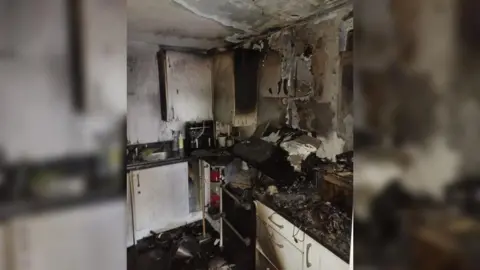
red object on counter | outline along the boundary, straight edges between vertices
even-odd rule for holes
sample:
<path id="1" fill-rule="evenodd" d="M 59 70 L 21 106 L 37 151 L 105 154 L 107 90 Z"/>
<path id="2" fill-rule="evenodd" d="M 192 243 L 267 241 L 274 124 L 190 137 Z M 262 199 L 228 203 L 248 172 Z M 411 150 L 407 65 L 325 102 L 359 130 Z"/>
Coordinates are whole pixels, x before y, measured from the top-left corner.
<path id="1" fill-rule="evenodd" d="M 219 207 L 220 200 L 220 196 L 218 194 L 214 193 L 212 195 L 211 193 L 210 204 L 211 206 L 215 207 Z"/>
<path id="2" fill-rule="evenodd" d="M 211 170 L 210 177 L 210 181 L 213 182 L 219 182 L 220 180 L 220 172 L 217 170 Z"/>

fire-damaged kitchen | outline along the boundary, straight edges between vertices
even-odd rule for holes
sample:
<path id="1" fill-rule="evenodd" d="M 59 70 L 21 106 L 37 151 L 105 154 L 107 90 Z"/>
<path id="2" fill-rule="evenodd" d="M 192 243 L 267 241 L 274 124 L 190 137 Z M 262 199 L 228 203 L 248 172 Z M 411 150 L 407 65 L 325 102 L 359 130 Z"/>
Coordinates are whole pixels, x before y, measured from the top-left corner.
<path id="1" fill-rule="evenodd" d="M 126 175 L 127 193 L 127 255 L 128 269 L 209 269 L 347 270 L 351 264 L 353 183 L 353 84 L 352 67 L 353 45 L 353 16 L 351 3 L 347 1 L 277 1 L 283 5 L 260 1 L 226 1 L 222 4 L 210 1 L 176 0 L 148 5 L 146 0 L 129 2 L 129 28 L 127 68 L 128 73 Z M 164 27 L 151 33 L 156 21 Z"/>

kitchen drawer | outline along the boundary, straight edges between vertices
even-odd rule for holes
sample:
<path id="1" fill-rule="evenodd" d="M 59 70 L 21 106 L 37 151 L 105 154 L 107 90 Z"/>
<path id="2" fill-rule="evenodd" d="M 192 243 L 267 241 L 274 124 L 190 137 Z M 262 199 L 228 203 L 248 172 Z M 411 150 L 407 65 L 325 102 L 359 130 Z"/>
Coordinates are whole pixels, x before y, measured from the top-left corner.
<path id="1" fill-rule="evenodd" d="M 273 229 L 263 221 L 257 220 L 257 250 L 260 250 L 265 256 L 278 270 L 292 270 L 301 269 L 303 257 L 303 253 L 278 232 Z"/>
<path id="2" fill-rule="evenodd" d="M 299 250 L 303 253 L 304 245 L 305 233 L 274 211 L 260 202 L 255 201 L 256 206 L 256 210 L 258 218 L 264 222 L 284 237 L 293 245 Z"/>

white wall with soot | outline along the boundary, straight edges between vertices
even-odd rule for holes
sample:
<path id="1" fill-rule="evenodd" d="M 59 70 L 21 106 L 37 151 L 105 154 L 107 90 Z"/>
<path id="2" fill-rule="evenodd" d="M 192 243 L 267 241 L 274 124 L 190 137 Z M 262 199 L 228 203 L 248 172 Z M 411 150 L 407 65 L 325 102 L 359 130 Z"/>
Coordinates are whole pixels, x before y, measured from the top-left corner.
<path id="1" fill-rule="evenodd" d="M 159 49 L 158 45 L 135 42 L 129 42 L 128 47 L 128 79 L 127 114 L 127 137 L 130 144 L 172 140 L 172 130 L 183 130 L 185 122 L 212 119 L 211 58 L 204 55 L 183 52 L 167 51 L 166 75 L 168 98 L 167 106 L 169 121 L 163 121 L 161 115 L 158 68 L 156 54 Z"/>
<path id="2" fill-rule="evenodd" d="M 322 145 L 317 153 L 318 156 L 332 158 L 341 152 L 353 149 L 353 121 L 352 104 L 342 84 L 342 58 L 340 50 L 342 41 L 341 31 L 344 27 L 343 17 L 348 13 L 349 9 L 343 9 L 321 21 L 312 21 L 307 24 L 299 25 L 292 29 L 281 30 L 269 36 L 264 44 L 268 44 L 268 50 L 259 69 L 259 85 L 258 124 L 269 122 L 274 125 L 288 123 L 294 127 L 310 131 L 315 131 L 318 139 L 322 140 Z"/>

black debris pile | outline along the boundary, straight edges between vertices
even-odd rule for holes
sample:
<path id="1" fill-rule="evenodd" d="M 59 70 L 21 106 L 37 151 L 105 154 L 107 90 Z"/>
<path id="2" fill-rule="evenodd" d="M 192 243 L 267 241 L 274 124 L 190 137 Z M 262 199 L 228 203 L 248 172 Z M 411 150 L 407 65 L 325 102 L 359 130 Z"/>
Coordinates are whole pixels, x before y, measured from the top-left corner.
<path id="1" fill-rule="evenodd" d="M 344 169 L 344 170 L 353 171 L 353 157 L 354 152 L 352 151 L 348 151 L 335 156 L 336 157 L 336 162 L 339 166 L 340 167 Z"/>
<path id="2" fill-rule="evenodd" d="M 151 236 L 141 240 L 136 246 L 129 248 L 128 252 L 128 270 L 145 270 L 149 269 L 164 270 L 207 270 L 211 269 L 212 261 L 217 262 L 222 261 L 226 262 L 219 269 L 233 269 L 222 257 L 220 249 L 218 246 L 218 234 L 210 228 L 206 237 L 203 236 L 201 222 L 196 222 L 167 232 L 159 233 L 151 232 Z"/>

